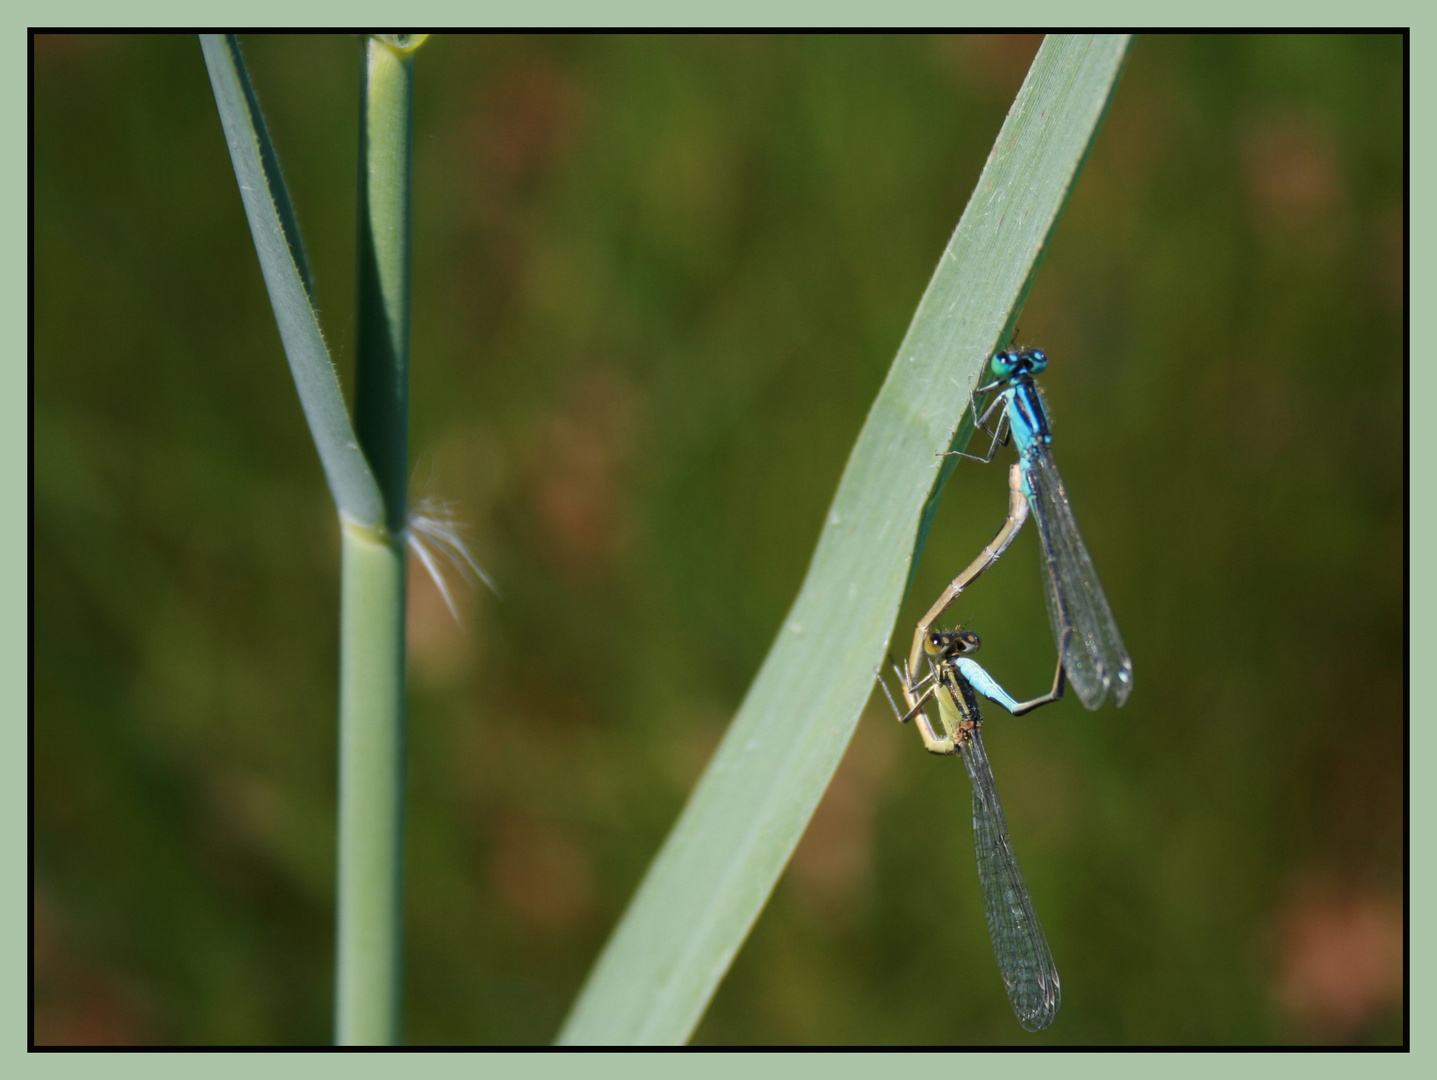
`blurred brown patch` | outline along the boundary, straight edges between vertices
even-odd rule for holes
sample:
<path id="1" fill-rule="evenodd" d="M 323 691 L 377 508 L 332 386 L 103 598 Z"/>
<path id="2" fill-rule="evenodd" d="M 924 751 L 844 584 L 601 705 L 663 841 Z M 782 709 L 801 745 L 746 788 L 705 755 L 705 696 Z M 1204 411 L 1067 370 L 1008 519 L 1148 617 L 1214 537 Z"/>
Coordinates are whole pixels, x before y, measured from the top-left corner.
<path id="1" fill-rule="evenodd" d="M 1406 243 L 1405 230 L 1406 220 L 1401 205 L 1391 205 L 1379 212 L 1373 230 L 1375 282 L 1378 299 L 1389 312 L 1398 313 L 1403 310 L 1405 295 L 1405 255 Z"/>
<path id="2" fill-rule="evenodd" d="M 37 886 L 33 894 L 33 918 L 34 1004 L 32 1038 L 35 1046 L 115 1046 L 148 1045 L 156 1042 L 142 994 L 134 987 L 112 973 L 88 965 L 66 940 L 68 932 L 60 912 L 49 901 L 46 892 Z"/>
<path id="3" fill-rule="evenodd" d="M 595 371 L 576 382 L 563 409 L 543 424 L 542 442 L 537 451 L 532 488 L 547 543 L 559 566 L 575 580 L 588 580 L 623 549 L 628 539 L 630 508 L 623 474 L 634 448 L 642 403 L 638 390 L 626 379 L 614 371 Z"/>
<path id="4" fill-rule="evenodd" d="M 1339 211 L 1345 208 L 1346 194 L 1340 173 L 1334 139 L 1328 127 L 1313 117 L 1291 113 L 1276 113 L 1251 120 L 1241 138 L 1240 152 L 1243 164 L 1243 179 L 1252 215 L 1259 229 L 1286 243 L 1300 235 L 1315 240 L 1337 229 Z"/>
<path id="5" fill-rule="evenodd" d="M 477 590 L 486 587 L 481 584 L 473 585 L 441 558 L 436 559 L 441 572 L 447 572 L 447 585 L 457 616 L 450 610 L 438 586 L 421 560 L 410 549 L 407 566 L 406 649 L 415 677 L 432 686 L 448 686 L 460 680 L 471 652 Z"/>
<path id="6" fill-rule="evenodd" d="M 1278 1008 L 1313 1039 L 1329 1043 L 1350 1043 L 1387 1008 L 1399 1004 L 1403 996 L 1403 910 L 1400 901 L 1389 894 L 1330 885 L 1306 886 L 1278 914 L 1281 951 L 1273 991 Z"/>
<path id="7" fill-rule="evenodd" d="M 880 725 L 866 716 L 858 726 L 851 744 L 791 859 L 788 877 L 799 903 L 831 923 L 852 924 L 861 913 L 871 892 L 875 822 L 882 780 L 892 767 L 898 747 L 896 724 Z"/>
<path id="8" fill-rule="evenodd" d="M 482 97 L 472 114 L 471 138 L 476 162 L 481 169 L 497 174 L 503 186 L 510 187 L 532 182 L 566 151 L 581 118 L 583 99 L 561 70 L 543 56 L 522 56 L 485 83 Z"/>
<path id="9" fill-rule="evenodd" d="M 520 814 L 510 814 L 501 820 L 494 833 L 493 871 L 500 898 L 516 919 L 535 931 L 549 933 L 573 927 L 590 909 L 592 902 L 592 870 L 589 856 L 580 844 L 566 835 L 554 824 Z"/>
<path id="10" fill-rule="evenodd" d="M 52 33 L 35 35 L 32 40 L 33 57 L 38 62 L 81 62 L 90 60 L 100 50 L 114 51 L 115 35 L 104 34 Z"/>
<path id="11" fill-rule="evenodd" d="M 213 771 L 207 790 L 216 820 L 225 833 L 260 851 L 273 851 L 283 820 L 284 809 L 280 794 L 271 781 L 240 767 L 232 765 Z"/>
<path id="12" fill-rule="evenodd" d="M 997 101 L 1011 101 L 1022 83 L 1043 39 L 1042 34 L 974 34 L 945 36 L 937 39 L 937 48 L 941 59 L 952 74 L 965 85 L 982 96 Z"/>

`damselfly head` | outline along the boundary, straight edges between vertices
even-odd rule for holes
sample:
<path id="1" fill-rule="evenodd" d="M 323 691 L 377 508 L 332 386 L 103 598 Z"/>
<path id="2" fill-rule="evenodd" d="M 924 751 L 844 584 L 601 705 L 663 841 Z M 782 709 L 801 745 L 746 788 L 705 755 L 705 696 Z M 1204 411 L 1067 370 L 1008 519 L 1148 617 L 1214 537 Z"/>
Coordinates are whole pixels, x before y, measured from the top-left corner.
<path id="1" fill-rule="evenodd" d="M 941 661 L 960 655 L 965 655 L 978 651 L 981 644 L 979 636 L 971 630 L 961 629 L 950 631 L 930 631 L 924 643 L 924 652 L 931 660 Z"/>
<path id="2" fill-rule="evenodd" d="M 990 365 L 993 374 L 1000 378 L 1009 378 L 1016 374 L 1024 372 L 1031 374 L 1039 373 L 1045 369 L 1048 361 L 1044 351 L 1037 349 L 1006 350 L 995 354 Z"/>

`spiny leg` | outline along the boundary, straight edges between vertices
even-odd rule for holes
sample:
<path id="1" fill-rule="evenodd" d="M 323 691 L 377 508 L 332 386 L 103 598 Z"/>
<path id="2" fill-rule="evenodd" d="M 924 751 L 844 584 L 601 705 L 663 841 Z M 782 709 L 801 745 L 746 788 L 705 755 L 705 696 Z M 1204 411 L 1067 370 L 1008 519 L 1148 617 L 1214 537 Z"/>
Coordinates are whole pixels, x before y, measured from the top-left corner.
<path id="1" fill-rule="evenodd" d="M 911 682 L 906 673 L 901 671 L 896 663 L 889 659 L 898 680 L 904 697 L 909 706 L 908 712 L 904 713 L 889 690 L 880 668 L 875 670 L 875 675 L 899 723 L 906 723 L 920 711 L 928 699 L 932 697 L 935 691 L 931 675 L 916 683 Z M 921 688 L 923 693 L 914 696 Z"/>
<path id="2" fill-rule="evenodd" d="M 1058 649 L 1058 656 L 1053 685 L 1049 693 L 1019 704 L 1010 711 L 1013 716 L 1020 716 L 1042 706 L 1060 700 L 1064 694 L 1066 675 L 1063 663 L 1068 641 L 1073 631 L 1069 626 L 1064 632 L 1063 637 Z"/>
<path id="3" fill-rule="evenodd" d="M 875 675 L 900 723 L 913 719 L 926 749 L 930 752 L 942 755 L 954 754 L 958 745 L 952 735 L 940 735 L 935 731 L 929 718 L 923 708 L 927 701 L 935 695 L 938 685 L 932 673 L 915 686 L 911 686 L 905 678 L 902 683 L 906 700 L 913 701 L 913 706 L 907 714 L 902 713 L 888 688 L 880 670 L 876 670 Z M 926 689 L 916 699 L 912 699 L 912 691 L 926 683 Z"/>
<path id="4" fill-rule="evenodd" d="M 1008 446 L 1011 432 L 1005 429 L 1007 423 L 1006 400 L 1001 394 L 984 412 L 980 418 L 974 396 L 970 392 L 970 405 L 973 413 L 975 429 L 991 435 L 992 439 L 986 455 L 972 454 L 965 451 L 950 450 L 939 456 L 961 456 L 986 464 L 991 462 L 999 445 Z M 1004 407 L 996 426 L 992 431 L 987 427 L 987 422 L 999 407 Z"/>

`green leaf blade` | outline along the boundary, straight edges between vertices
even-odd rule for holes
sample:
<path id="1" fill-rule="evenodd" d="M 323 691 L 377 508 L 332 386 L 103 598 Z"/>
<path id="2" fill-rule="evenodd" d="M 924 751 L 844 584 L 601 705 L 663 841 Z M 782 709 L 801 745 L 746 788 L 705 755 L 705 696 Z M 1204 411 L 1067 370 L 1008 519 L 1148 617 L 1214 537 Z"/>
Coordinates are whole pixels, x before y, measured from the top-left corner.
<path id="1" fill-rule="evenodd" d="M 832 777 L 866 702 L 944 481 L 958 459 L 936 456 L 972 434 L 965 407 L 991 353 L 1007 339 L 1114 89 L 1131 41 L 1125 35 L 1070 35 L 1046 39 L 1005 122 L 971 199 L 929 284 L 851 454 L 804 583 L 736 717 L 607 945 L 558 1038 L 562 1044 L 674 1044 L 688 1039 L 768 897 Z"/>
<path id="2" fill-rule="evenodd" d="M 278 160 L 259 109 L 234 35 L 199 35 L 241 195 L 291 371 L 332 494 L 342 517 L 367 528 L 382 525 L 386 517 L 380 491 L 353 429 L 334 366 L 328 352 L 313 304 L 310 278 L 289 195 L 278 167 Z"/>

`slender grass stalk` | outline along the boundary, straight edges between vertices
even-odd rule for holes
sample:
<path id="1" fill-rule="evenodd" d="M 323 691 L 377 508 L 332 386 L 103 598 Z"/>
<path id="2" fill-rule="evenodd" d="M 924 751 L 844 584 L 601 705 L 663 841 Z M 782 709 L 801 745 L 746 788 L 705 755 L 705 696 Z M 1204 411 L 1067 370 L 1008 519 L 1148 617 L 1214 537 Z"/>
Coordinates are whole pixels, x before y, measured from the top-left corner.
<path id="1" fill-rule="evenodd" d="M 345 523 L 342 530 L 340 731 L 335 1040 L 338 1045 L 391 1045 L 397 1040 L 400 993 L 403 793 L 405 745 L 404 611 L 406 566 L 403 549 L 387 531 Z"/>
<path id="2" fill-rule="evenodd" d="M 341 624 L 340 787 L 336 1009 L 336 1042 L 342 1045 L 390 1045 L 398 1039 L 401 968 L 403 825 L 405 742 L 405 520 L 407 489 L 410 196 L 413 67 L 412 50 L 424 39 L 408 37 L 399 45 L 372 36 L 366 39 L 361 115 L 358 264 L 356 417 L 359 440 L 379 484 L 385 507 L 384 528 L 368 529 L 345 525 Z"/>
<path id="3" fill-rule="evenodd" d="M 688 1038 L 766 901 L 843 755 L 873 685 L 897 612 L 921 551 L 943 481 L 958 459 L 935 456 L 971 436 L 970 392 L 993 349 L 1006 343 L 1039 262 L 1113 93 L 1130 43 L 1126 35 L 1063 35 L 1045 40 L 1014 103 L 950 243 L 942 257 L 850 456 L 804 583 L 736 717 L 606 947 L 559 1035 L 565 1044 L 678 1044 Z M 1002 491 L 981 512 L 1001 517 Z"/>
<path id="4" fill-rule="evenodd" d="M 380 36 L 366 37 L 361 110 L 358 260 L 356 422 L 359 439 L 385 499 L 387 529 L 397 537 L 404 531 L 408 480 L 408 385 L 410 194 L 412 123 L 413 51 L 423 38 L 399 49 Z"/>

